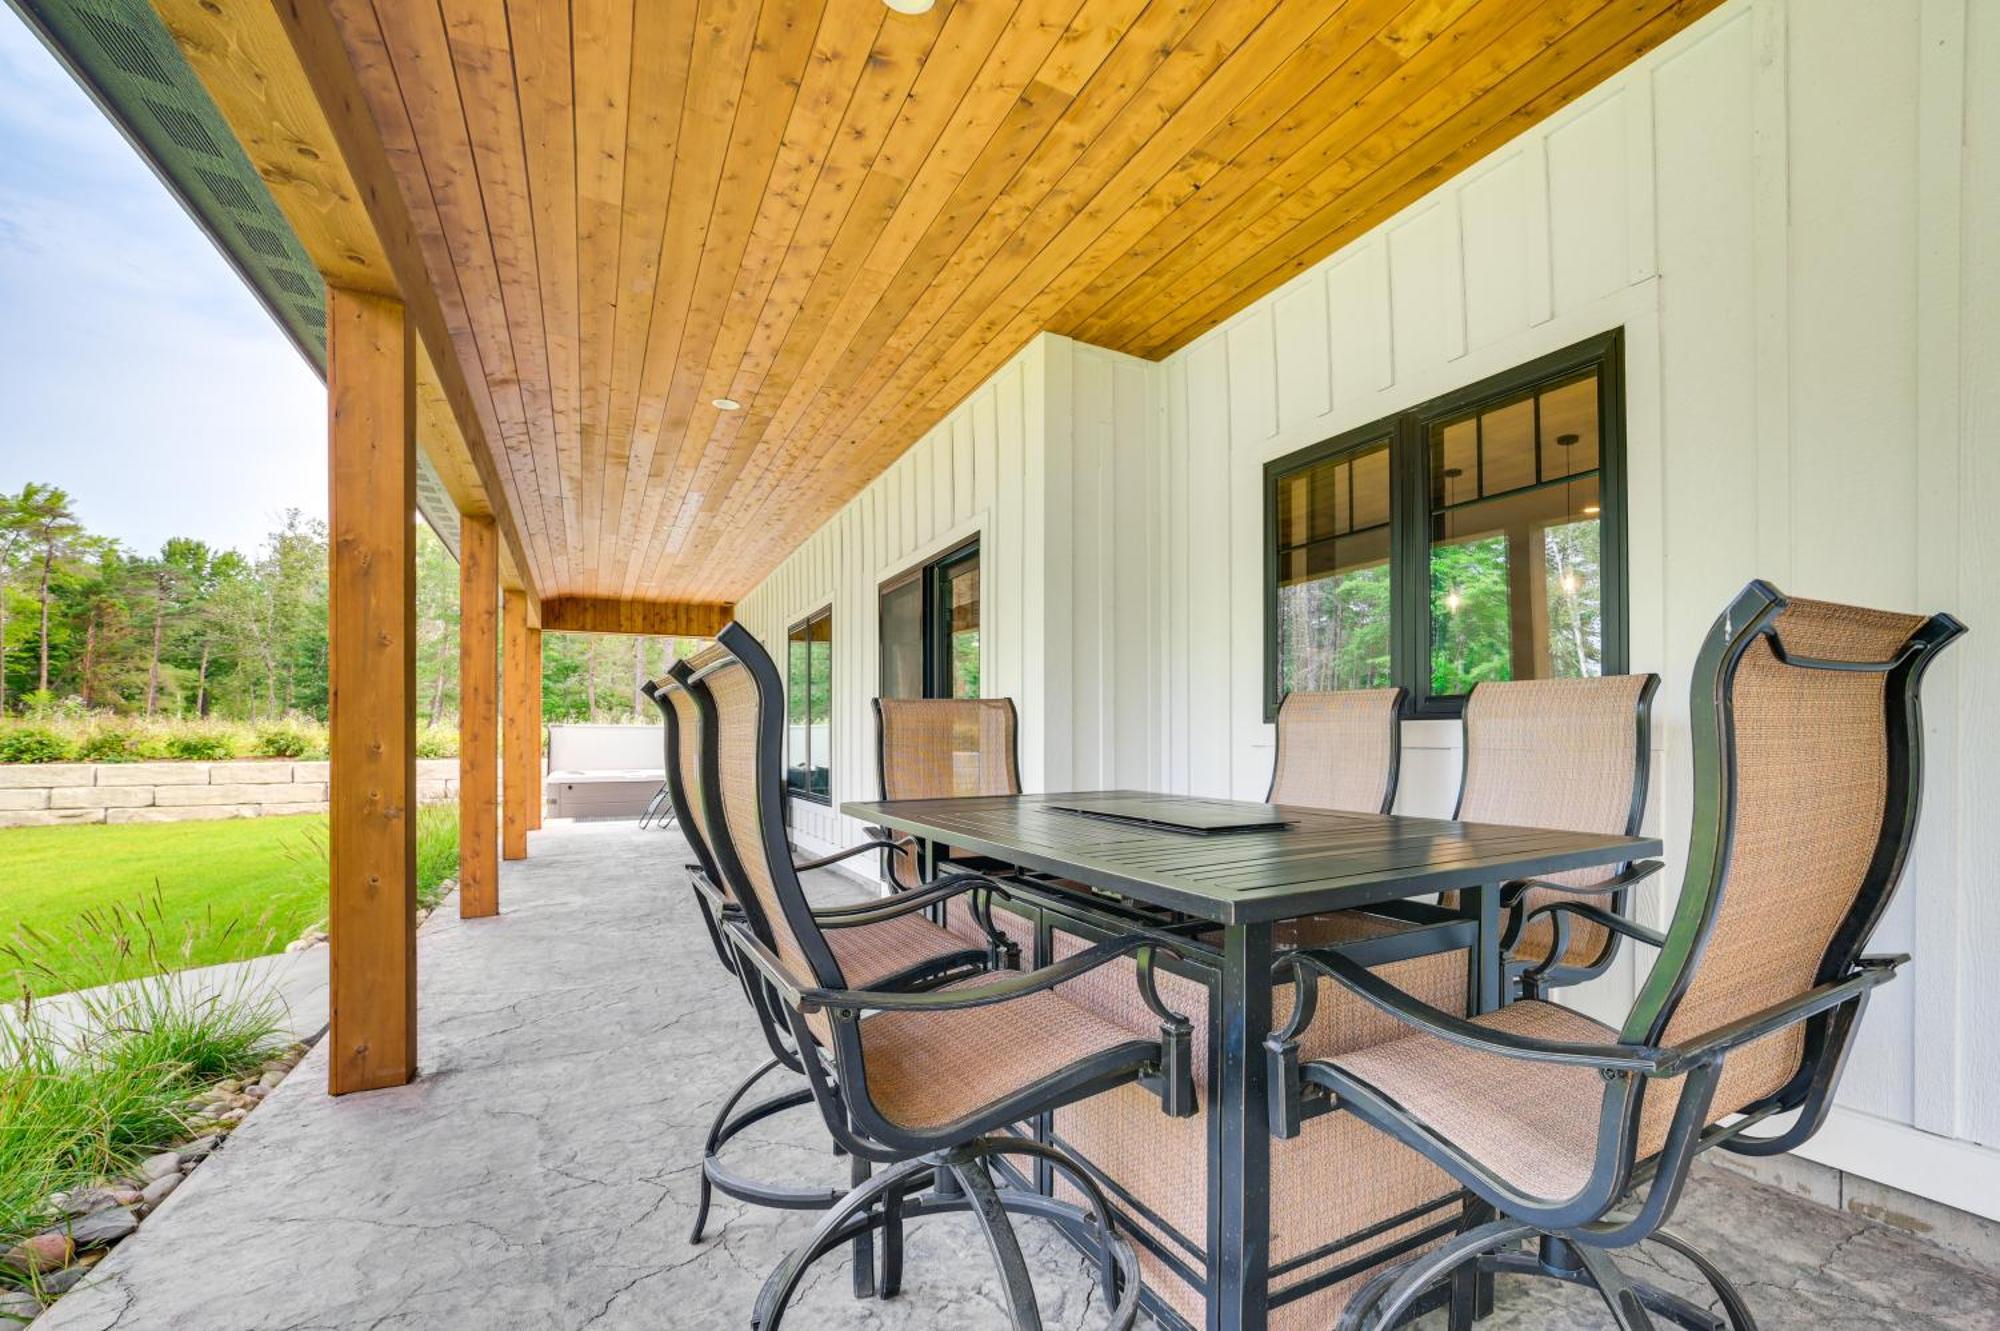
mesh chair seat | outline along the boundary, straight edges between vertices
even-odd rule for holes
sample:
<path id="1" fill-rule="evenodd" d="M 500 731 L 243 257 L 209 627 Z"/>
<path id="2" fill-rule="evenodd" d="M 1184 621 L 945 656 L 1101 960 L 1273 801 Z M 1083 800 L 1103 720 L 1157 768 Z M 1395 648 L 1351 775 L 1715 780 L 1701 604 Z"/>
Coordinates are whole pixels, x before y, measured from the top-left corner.
<path id="1" fill-rule="evenodd" d="M 881 1011 L 860 1023 L 867 1091 L 878 1109 L 892 1122 L 909 1129 L 935 1129 L 958 1120 L 1093 1055 L 1124 1046 L 1157 1044 L 1157 1036 L 1148 1039 L 1051 990 L 969 1010 L 941 1012 Z M 992 976 L 976 976 L 947 987 L 960 988 L 992 983 Z"/>
<path id="2" fill-rule="evenodd" d="M 825 938 L 844 974 L 854 986 L 866 988 L 919 963 L 949 953 L 967 950 L 971 944 L 914 913 L 870 924 L 825 930 Z M 983 936 L 977 946 L 984 949 Z"/>
<path id="3" fill-rule="evenodd" d="M 1577 1195 L 1589 1179 L 1599 1138 L 1604 1082 L 1593 1068 L 1507 1058 L 1420 1033 L 1353 1051 L 1333 1060 L 1346 1074 L 1365 1082 L 1514 1186 L 1542 1198 L 1561 1199 Z M 1776 1039 L 1746 1046 L 1728 1060 L 1708 1119 L 1713 1123 L 1780 1089 L 1799 1065 L 1799 1034 L 1796 1028 Z M 1618 1042 L 1618 1031 L 1578 1012 L 1541 1001 L 1525 1000 L 1471 1019 L 1482 1027 L 1537 1039 L 1603 1045 Z M 1647 1085 L 1635 1159 L 1645 1162 L 1659 1151 L 1680 1095 L 1680 1079 L 1659 1079 Z"/>

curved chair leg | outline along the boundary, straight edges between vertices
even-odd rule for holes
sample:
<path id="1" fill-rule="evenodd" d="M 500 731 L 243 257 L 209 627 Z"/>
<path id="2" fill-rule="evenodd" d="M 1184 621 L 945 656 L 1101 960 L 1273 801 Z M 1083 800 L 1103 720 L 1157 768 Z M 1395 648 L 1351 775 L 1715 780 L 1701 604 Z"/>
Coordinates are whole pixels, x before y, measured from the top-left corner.
<path id="1" fill-rule="evenodd" d="M 1013 1331 L 1042 1331 L 1042 1323 L 1026 1263 L 1002 1203 L 987 1172 L 983 1155 L 951 1164 L 970 1203 L 970 1213 L 978 1224 L 1001 1277 L 1001 1289 Z"/>
<path id="2" fill-rule="evenodd" d="M 854 1297 L 861 1299 L 873 1298 L 876 1294 L 874 1230 L 865 1229 L 852 1240 L 852 1284 Z M 850 1184 L 857 1188 L 869 1181 L 872 1171 L 871 1163 L 858 1155 L 850 1158 Z"/>
<path id="3" fill-rule="evenodd" d="M 1535 1233 L 1532 1226 L 1501 1218 L 1466 1231 L 1440 1247 L 1404 1263 L 1381 1270 L 1357 1291 L 1342 1311 L 1337 1331 L 1393 1327 L 1408 1307 L 1431 1286 L 1492 1247 L 1522 1239 Z"/>
<path id="4" fill-rule="evenodd" d="M 1097 1227 L 1100 1247 L 1099 1262 L 1100 1289 L 1107 1308 L 1119 1310 L 1123 1275 L 1117 1245 L 1119 1240 L 1107 1197 L 1090 1174 L 1058 1148 L 1030 1138 L 991 1139 L 987 1145 L 989 1154 L 1023 1155 L 1044 1161 L 1060 1172 L 1085 1196 Z"/>
<path id="5" fill-rule="evenodd" d="M 704 1145 L 704 1166 L 699 1179 L 699 1195 L 696 1217 L 689 1238 L 690 1244 L 700 1244 L 712 1201 L 713 1187 L 705 1163 L 715 1155 L 724 1136 L 731 1115 L 753 1086 L 781 1064 L 774 1057 L 759 1067 L 735 1089 L 718 1110 L 711 1123 Z"/>
<path id="6" fill-rule="evenodd" d="M 850 1221 L 867 1213 L 884 1195 L 906 1188 L 912 1180 L 935 1167 L 933 1162 L 925 1157 L 902 1162 L 884 1172 L 875 1175 L 826 1212 L 805 1244 L 798 1248 L 772 1273 L 759 1293 L 751 1324 L 760 1331 L 778 1331 L 785 1309 L 813 1261 L 847 1240 L 841 1232 Z"/>
<path id="7" fill-rule="evenodd" d="M 1611 1312 L 1620 1331 L 1654 1331 L 1654 1324 L 1647 1312 L 1639 1290 L 1623 1275 L 1607 1251 L 1578 1243 L 1572 1247 Z"/>
<path id="8" fill-rule="evenodd" d="M 1694 1265 L 1717 1295 L 1733 1331 L 1757 1331 L 1757 1324 L 1740 1292 L 1710 1259 L 1679 1234 L 1664 1227 L 1654 1231 L 1649 1237 L 1667 1247 Z"/>

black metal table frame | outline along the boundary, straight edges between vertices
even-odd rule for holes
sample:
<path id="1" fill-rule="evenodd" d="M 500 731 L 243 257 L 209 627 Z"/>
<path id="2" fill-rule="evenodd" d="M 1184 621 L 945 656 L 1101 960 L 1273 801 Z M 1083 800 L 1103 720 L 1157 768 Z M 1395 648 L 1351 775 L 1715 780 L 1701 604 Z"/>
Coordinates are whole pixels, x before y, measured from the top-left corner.
<path id="1" fill-rule="evenodd" d="M 1528 857 L 1495 882 L 1490 871 L 1458 866 L 1401 877 L 1368 889 L 1294 893 L 1281 905 L 1267 896 L 1231 904 L 1215 896 L 1201 898 L 1092 865 L 994 841 L 920 816 L 917 809 L 960 801 L 847 802 L 841 811 L 851 817 L 909 834 L 924 843 L 926 878 L 937 842 L 1026 870 L 1020 889 L 1044 907 L 1089 912 L 1101 905 L 1092 894 L 1054 881 L 1067 878 L 1131 899 L 1156 910 L 1190 916 L 1220 935 L 1220 946 L 1200 949 L 1213 955 L 1215 1006 L 1210 1062 L 1209 1234 L 1214 1248 L 1207 1331 L 1268 1331 L 1272 1269 L 1269 1194 L 1271 1147 L 1269 1124 L 1270 1091 L 1262 1043 L 1273 1028 L 1273 967 L 1278 955 L 1274 928 L 1284 920 L 1360 906 L 1377 906 L 1454 890 L 1473 901 L 1466 914 L 1475 929 L 1476 1008 L 1488 1012 L 1500 1006 L 1505 963 L 1500 955 L 1500 893 L 1506 881 L 1659 854 L 1657 839 L 1605 837 L 1595 849 Z M 1444 824 L 1442 820 L 1400 819 L 1393 815 L 1353 815 L 1393 823 Z M 1042 803 L 1062 796 L 1004 797 Z M 1045 944 L 1038 926 L 1037 956 Z"/>

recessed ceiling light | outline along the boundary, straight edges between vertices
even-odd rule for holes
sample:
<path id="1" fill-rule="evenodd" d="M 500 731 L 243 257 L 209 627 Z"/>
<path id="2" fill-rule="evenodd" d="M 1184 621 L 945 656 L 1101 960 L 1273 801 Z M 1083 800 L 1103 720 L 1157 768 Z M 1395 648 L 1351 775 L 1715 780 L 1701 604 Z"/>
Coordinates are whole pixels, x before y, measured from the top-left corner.
<path id="1" fill-rule="evenodd" d="M 887 7 L 896 12 L 904 14 L 921 14 L 927 12 L 933 8 L 935 0 L 883 0 Z"/>
<path id="2" fill-rule="evenodd" d="M 741 409 L 741 403 L 734 399 L 724 397 L 720 397 L 712 400 L 712 405 L 716 408 L 723 411 L 735 411 Z"/>

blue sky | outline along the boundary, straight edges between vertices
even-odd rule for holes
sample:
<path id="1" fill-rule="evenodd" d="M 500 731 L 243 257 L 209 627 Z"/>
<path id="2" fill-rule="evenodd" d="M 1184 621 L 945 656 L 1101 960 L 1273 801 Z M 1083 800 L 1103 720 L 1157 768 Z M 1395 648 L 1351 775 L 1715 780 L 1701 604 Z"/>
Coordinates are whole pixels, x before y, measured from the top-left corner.
<path id="1" fill-rule="evenodd" d="M 10 8 L 0 4 L 0 488 L 12 493 L 30 479 L 68 488 L 86 525 L 147 553 L 177 534 L 252 552 L 286 507 L 325 515 L 325 398 L 318 378 L 179 205 Z"/>

